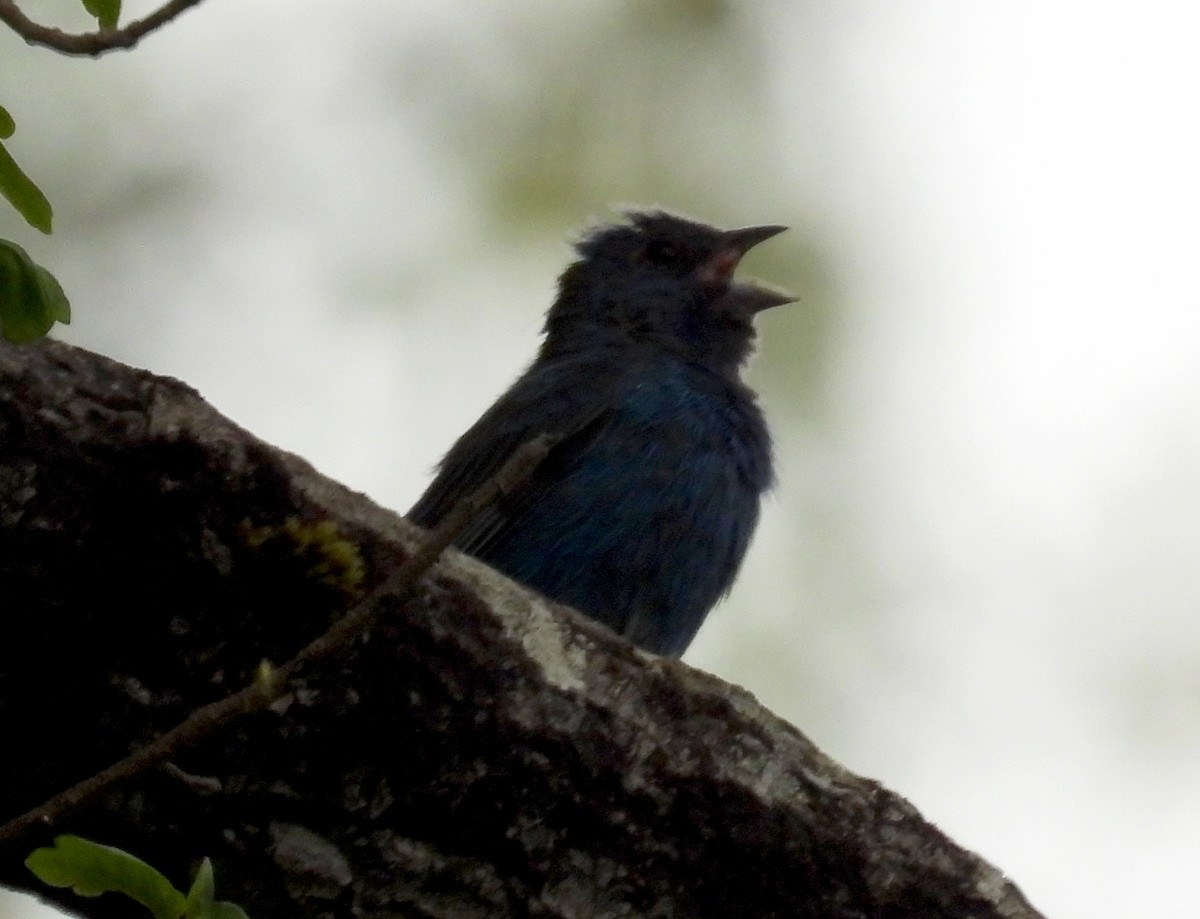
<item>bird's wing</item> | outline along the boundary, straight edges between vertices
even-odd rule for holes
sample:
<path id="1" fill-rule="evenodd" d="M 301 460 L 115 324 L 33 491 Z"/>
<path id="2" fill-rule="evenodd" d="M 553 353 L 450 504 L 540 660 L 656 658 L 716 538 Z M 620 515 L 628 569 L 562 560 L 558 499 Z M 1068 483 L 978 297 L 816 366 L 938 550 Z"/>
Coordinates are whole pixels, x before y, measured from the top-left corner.
<path id="1" fill-rule="evenodd" d="M 552 367 L 541 370 L 535 367 L 520 379 L 458 440 L 443 461 L 438 474 L 407 516 L 421 526 L 432 527 L 462 498 L 469 495 L 494 476 L 519 447 L 541 434 L 551 434 L 557 441 L 544 461 L 513 494 L 507 495 L 480 511 L 453 543 L 470 554 L 483 554 L 545 487 L 562 467 L 565 457 L 577 456 L 604 426 L 614 410 L 613 385 L 603 381 L 613 377 L 594 367 Z M 588 380 L 588 385 L 579 385 L 581 379 Z"/>

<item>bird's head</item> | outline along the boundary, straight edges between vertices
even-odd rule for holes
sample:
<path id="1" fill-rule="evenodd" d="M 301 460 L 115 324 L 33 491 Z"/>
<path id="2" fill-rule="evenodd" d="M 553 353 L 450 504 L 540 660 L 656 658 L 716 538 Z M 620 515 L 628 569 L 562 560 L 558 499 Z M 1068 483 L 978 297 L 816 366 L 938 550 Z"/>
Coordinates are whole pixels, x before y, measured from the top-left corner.
<path id="1" fill-rule="evenodd" d="M 579 257 L 560 277 L 558 297 L 546 317 L 543 355 L 586 345 L 590 340 L 620 337 L 666 349 L 719 372 L 732 373 L 748 358 L 754 338 L 753 317 L 762 310 L 793 301 L 793 297 L 768 287 L 732 278 L 737 265 L 748 249 L 786 229 L 781 226 L 758 226 L 725 231 L 660 211 L 629 211 L 628 222 L 601 227 L 587 234 L 576 246 Z"/>

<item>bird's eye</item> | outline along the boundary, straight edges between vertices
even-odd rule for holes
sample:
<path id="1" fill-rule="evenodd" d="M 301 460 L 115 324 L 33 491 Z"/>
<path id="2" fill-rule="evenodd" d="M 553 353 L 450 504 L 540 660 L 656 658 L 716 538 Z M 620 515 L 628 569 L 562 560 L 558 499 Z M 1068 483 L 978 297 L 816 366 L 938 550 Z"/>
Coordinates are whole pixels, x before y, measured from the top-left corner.
<path id="1" fill-rule="evenodd" d="M 670 265 L 677 261 L 679 254 L 677 247 L 671 243 L 661 240 L 652 240 L 646 244 L 643 253 L 646 260 L 656 265 Z"/>

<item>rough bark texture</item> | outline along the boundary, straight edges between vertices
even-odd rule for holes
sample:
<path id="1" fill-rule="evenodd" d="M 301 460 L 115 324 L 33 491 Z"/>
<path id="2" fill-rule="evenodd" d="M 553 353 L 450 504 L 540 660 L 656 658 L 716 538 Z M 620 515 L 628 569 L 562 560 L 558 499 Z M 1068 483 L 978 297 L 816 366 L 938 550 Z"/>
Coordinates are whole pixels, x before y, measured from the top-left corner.
<path id="1" fill-rule="evenodd" d="M 838 766 L 744 691 L 674 661 L 647 656 L 602 630 L 451 551 L 407 602 L 333 664 L 321 666 L 270 712 L 234 720 L 166 769 L 145 774 L 55 827 L 0 851 L 0 883 L 27 889 L 35 884 L 21 863 L 28 852 L 66 830 L 129 849 L 183 884 L 202 855 L 214 858 L 219 896 L 241 903 L 252 916 L 351 917 L 1033 917 L 1039 915 L 997 870 L 947 839 L 899 796 Z M 244 685 L 263 658 L 283 662 L 345 608 L 354 591 L 351 545 L 362 557 L 367 591 L 406 555 L 420 531 L 223 419 L 186 386 L 58 343 L 0 347 L 0 737 L 0 822 L 148 742 L 196 707 Z M 60 898 L 86 916 L 132 915 L 127 900 Z M 336 537 L 316 524 L 336 521 Z"/>

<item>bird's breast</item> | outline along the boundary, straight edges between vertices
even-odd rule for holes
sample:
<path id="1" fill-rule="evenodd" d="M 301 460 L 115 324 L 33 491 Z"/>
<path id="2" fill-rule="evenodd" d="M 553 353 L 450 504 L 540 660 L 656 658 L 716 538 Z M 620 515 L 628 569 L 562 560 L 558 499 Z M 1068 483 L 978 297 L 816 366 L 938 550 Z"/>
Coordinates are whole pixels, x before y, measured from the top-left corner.
<path id="1" fill-rule="evenodd" d="M 751 392 L 744 387 L 689 368 L 678 368 L 632 382 L 621 398 L 621 404 L 614 417 L 614 425 L 628 425 L 638 451 L 662 477 L 733 477 L 729 485 L 758 495 L 771 483 L 771 450 L 765 422 Z"/>

